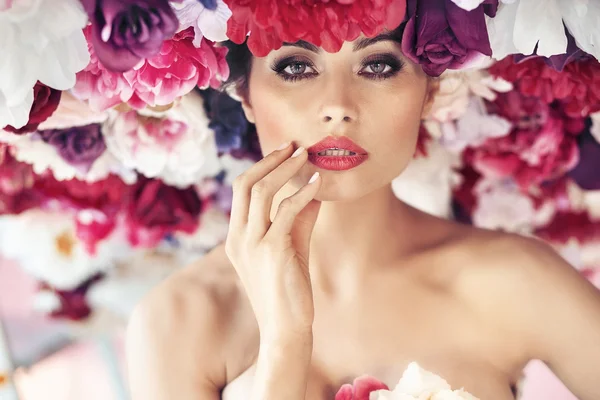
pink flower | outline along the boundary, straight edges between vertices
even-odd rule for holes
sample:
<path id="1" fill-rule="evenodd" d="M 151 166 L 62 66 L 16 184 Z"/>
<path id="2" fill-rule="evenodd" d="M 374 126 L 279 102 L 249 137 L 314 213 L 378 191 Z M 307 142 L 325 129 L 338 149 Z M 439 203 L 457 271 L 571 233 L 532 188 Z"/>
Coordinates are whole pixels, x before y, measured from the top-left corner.
<path id="1" fill-rule="evenodd" d="M 555 115 L 549 115 L 540 129 L 515 129 L 507 136 L 489 140 L 483 145 L 473 150 L 471 161 L 475 169 L 488 178 L 505 178 L 512 177 L 523 189 L 558 177 L 575 167 L 579 159 L 579 152 L 576 140 L 576 135 L 565 133 L 565 122 Z"/>
<path id="2" fill-rule="evenodd" d="M 90 107 L 97 111 L 102 111 L 124 102 L 135 109 L 141 109 L 147 106 L 164 106 L 170 104 L 176 99 L 188 93 L 196 87 L 205 88 L 209 86 L 218 87 L 221 81 L 228 79 L 229 71 L 225 58 L 228 49 L 216 46 L 208 40 L 202 40 L 199 49 L 193 45 L 194 31 L 191 27 L 176 34 L 172 39 L 163 42 L 159 54 L 140 63 L 130 70 L 123 73 L 115 73 L 104 68 L 98 60 L 89 41 L 90 32 L 88 27 L 85 31 L 91 56 L 91 62 L 85 69 L 77 74 L 77 82 L 72 92 L 81 100 L 89 100 Z"/>
<path id="3" fill-rule="evenodd" d="M 355 379 L 352 384 L 344 384 L 337 393 L 334 400 L 369 400 L 370 393 L 379 390 L 389 390 L 389 387 L 385 384 L 370 376 L 364 375 Z"/>
<path id="4" fill-rule="evenodd" d="M 283 42 L 296 42 L 303 39 L 330 52 L 337 52 L 345 41 L 353 41 L 362 33 L 369 38 L 386 29 L 392 30 L 399 26 L 404 18 L 406 10 L 406 0 L 342 0 L 332 1 L 322 0 L 301 2 L 294 0 L 265 0 L 252 2 L 247 0 L 224 0 L 234 15 L 228 20 L 227 36 L 234 42 L 240 44 L 244 42 L 249 32 L 248 47 L 255 56 L 266 56 L 270 50 L 281 48 Z"/>

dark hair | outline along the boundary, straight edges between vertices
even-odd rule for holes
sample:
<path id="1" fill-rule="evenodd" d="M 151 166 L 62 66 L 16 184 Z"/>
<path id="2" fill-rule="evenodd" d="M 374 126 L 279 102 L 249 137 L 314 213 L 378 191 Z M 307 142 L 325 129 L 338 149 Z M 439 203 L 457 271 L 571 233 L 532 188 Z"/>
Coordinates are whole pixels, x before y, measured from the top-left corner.
<path id="1" fill-rule="evenodd" d="M 241 44 L 237 44 L 231 41 L 227 41 L 222 44 L 228 49 L 226 60 L 230 69 L 230 74 L 228 80 L 220 87 L 224 90 L 234 88 L 237 90 L 239 95 L 246 96 L 248 89 L 248 79 L 250 75 L 253 56 L 245 42 Z M 392 31 L 394 38 L 395 36 L 400 43 L 406 23 L 403 23 Z"/>
<path id="2" fill-rule="evenodd" d="M 247 95 L 248 85 L 248 77 L 250 76 L 252 60 L 252 54 L 247 46 L 245 42 L 241 44 L 237 44 L 229 40 L 223 43 L 223 46 L 227 48 L 228 52 L 226 56 L 226 60 L 230 70 L 229 78 L 222 84 L 221 89 L 225 90 L 235 88 L 239 94 L 243 96 Z"/>

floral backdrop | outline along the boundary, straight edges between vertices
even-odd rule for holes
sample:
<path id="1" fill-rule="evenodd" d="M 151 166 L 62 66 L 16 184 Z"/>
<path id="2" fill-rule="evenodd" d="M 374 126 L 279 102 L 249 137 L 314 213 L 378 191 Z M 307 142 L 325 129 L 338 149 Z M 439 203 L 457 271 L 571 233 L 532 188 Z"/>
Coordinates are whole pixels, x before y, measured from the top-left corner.
<path id="1" fill-rule="evenodd" d="M 370 36 L 403 23 L 402 52 L 436 80 L 439 87 L 432 109 L 423 122 L 414 161 L 392 184 L 397 197 L 432 214 L 487 228 L 534 235 L 551 243 L 584 276 L 599 282 L 600 266 L 600 31 L 595 24 L 600 18 L 600 2 L 589 0 L 350 0 L 299 2 L 292 0 L 0 0 L 0 47 L 7 56 L 0 59 L 0 255 L 14 261 L 37 281 L 35 310 L 53 318 L 75 322 L 82 335 L 123 326 L 134 304 L 157 282 L 222 242 L 227 232 L 232 180 L 262 157 L 253 125 L 246 120 L 236 96 L 218 90 L 230 74 L 222 41 L 246 42 L 253 54 L 261 56 L 289 41 L 306 40 L 332 51 L 361 34 Z"/>

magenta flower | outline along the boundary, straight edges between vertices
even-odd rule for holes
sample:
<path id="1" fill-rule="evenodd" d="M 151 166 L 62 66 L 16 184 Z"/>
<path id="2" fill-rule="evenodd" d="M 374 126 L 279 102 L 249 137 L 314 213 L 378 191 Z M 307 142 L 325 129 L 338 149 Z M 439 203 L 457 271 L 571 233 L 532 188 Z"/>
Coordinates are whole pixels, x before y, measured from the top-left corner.
<path id="1" fill-rule="evenodd" d="M 106 68 L 114 71 L 123 72 L 132 68 L 143 59 L 150 58 L 158 53 L 164 40 L 171 38 L 178 28 L 178 21 L 167 0 L 80 0 L 89 16 L 92 26 L 92 43 L 99 60 Z"/>
<path id="2" fill-rule="evenodd" d="M 491 56 L 492 52 L 489 41 L 484 14 L 494 17 L 498 6 L 498 0 L 486 0 L 472 11 L 467 11 L 459 7 L 451 0 L 408 0 L 408 20 L 403 34 L 402 47 L 404 54 L 414 62 L 420 64 L 427 75 L 438 76 L 447 69 L 459 69 L 467 66 L 482 54 Z"/>

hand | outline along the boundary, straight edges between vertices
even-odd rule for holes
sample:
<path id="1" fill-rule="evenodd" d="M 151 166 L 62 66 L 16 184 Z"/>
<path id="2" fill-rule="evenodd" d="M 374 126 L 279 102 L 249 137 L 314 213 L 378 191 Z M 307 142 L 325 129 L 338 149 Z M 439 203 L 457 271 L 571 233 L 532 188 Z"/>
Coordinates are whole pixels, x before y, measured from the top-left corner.
<path id="1" fill-rule="evenodd" d="M 291 157 L 293 146 L 289 145 L 282 150 L 275 150 L 233 181 L 233 197 L 231 219 L 225 249 L 243 284 L 256 317 L 261 335 L 261 341 L 301 335 L 311 335 L 314 316 L 313 298 L 308 264 L 310 239 L 320 207 L 320 202 L 313 199 L 322 183 L 319 177 L 312 183 L 308 183 L 294 194 L 281 202 L 273 221 L 270 220 L 270 212 L 274 196 L 299 170 L 307 162 L 307 153 L 305 149 L 296 157 Z"/>

